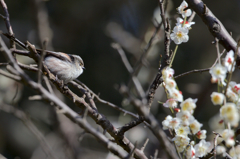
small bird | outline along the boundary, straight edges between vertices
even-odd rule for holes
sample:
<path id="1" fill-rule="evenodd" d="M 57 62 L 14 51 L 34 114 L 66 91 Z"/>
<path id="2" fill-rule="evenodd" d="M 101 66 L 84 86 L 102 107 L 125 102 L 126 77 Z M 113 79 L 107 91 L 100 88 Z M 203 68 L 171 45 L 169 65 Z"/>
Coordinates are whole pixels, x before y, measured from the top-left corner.
<path id="1" fill-rule="evenodd" d="M 50 71 L 52 73 L 57 76 L 56 77 L 56 78 L 62 80 L 66 84 L 71 81 L 75 79 L 82 74 L 84 69 L 85 69 L 84 64 L 84 63 L 81 57 L 77 55 L 72 55 L 59 52 L 55 52 L 47 51 L 49 52 L 44 59 L 44 63 Z M 57 55 L 57 56 L 55 55 L 56 53 Z"/>
<path id="2" fill-rule="evenodd" d="M 62 80 L 64 84 L 66 84 L 71 81 L 75 79 L 82 74 L 84 69 L 85 69 L 84 64 L 84 63 L 81 57 L 77 55 L 72 55 L 60 52 L 56 52 L 52 51 L 44 50 L 46 53 L 46 55 L 43 62 L 47 67 L 50 71 L 52 73 L 56 76 L 56 79 L 61 80 Z M 4 33 L 1 34 L 5 35 L 8 38 L 14 41 L 23 48 L 28 50 L 25 44 L 24 44 L 20 41 L 14 37 L 8 34 Z M 39 49 L 36 49 L 39 54 L 40 54 L 44 51 L 43 50 Z"/>

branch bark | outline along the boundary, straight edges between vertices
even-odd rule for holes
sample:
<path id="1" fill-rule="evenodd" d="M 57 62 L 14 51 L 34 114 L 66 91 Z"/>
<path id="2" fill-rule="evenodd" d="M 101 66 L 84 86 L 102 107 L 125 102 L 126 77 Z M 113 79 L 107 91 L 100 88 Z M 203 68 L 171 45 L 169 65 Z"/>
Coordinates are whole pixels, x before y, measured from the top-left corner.
<path id="1" fill-rule="evenodd" d="M 202 20 L 208 28 L 213 37 L 219 39 L 219 43 L 228 51 L 232 50 L 235 51 L 237 50 L 237 43 L 228 32 L 220 21 L 211 11 L 201 0 L 186 0 L 186 1 L 191 9 L 195 11 L 197 14 Z M 240 65 L 240 51 L 238 51 L 238 57 L 236 63 L 239 68 Z"/>

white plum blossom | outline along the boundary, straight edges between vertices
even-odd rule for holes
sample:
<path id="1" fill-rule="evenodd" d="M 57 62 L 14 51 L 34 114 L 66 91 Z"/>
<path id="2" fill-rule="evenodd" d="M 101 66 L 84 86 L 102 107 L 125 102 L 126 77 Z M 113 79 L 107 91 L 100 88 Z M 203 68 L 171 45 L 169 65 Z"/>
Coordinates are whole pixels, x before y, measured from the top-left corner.
<path id="1" fill-rule="evenodd" d="M 239 98 L 238 94 L 236 94 L 229 86 L 227 89 L 226 95 L 230 101 L 235 103 L 236 102 L 240 99 Z"/>
<path id="2" fill-rule="evenodd" d="M 206 155 L 211 149 L 211 143 L 209 142 L 204 141 L 206 140 L 201 140 L 199 143 L 194 146 L 195 151 L 195 155 L 198 157 L 202 157 Z"/>
<path id="3" fill-rule="evenodd" d="M 235 145 L 235 141 L 234 138 L 227 138 L 229 139 L 225 140 L 225 143 L 227 147 L 231 147 Z"/>
<path id="4" fill-rule="evenodd" d="M 224 81 L 226 77 L 227 70 L 228 69 L 220 64 L 216 64 L 215 66 L 210 69 L 210 71 L 209 71 L 212 76 L 212 78 L 220 80 L 223 85 L 225 86 L 226 84 Z"/>
<path id="5" fill-rule="evenodd" d="M 187 136 L 189 133 L 190 135 L 190 130 L 188 126 L 181 125 L 176 128 L 175 129 L 176 134 L 178 135 Z"/>
<path id="6" fill-rule="evenodd" d="M 169 129 L 174 129 L 180 125 L 180 119 L 176 118 L 172 118 L 169 114 L 163 122 L 162 121 L 163 128 L 164 130 Z"/>
<path id="7" fill-rule="evenodd" d="M 189 39 L 188 33 L 189 31 L 186 27 L 176 26 L 175 26 L 173 30 L 173 33 L 170 34 L 170 38 L 174 41 L 175 45 L 176 43 L 177 45 L 182 43 L 183 42 L 187 42 Z"/>
<path id="8" fill-rule="evenodd" d="M 187 136 L 177 135 L 171 140 L 174 141 L 177 148 L 178 152 L 183 152 L 186 147 L 189 143 L 190 140 Z"/>
<path id="9" fill-rule="evenodd" d="M 184 126 L 189 126 L 189 125 L 193 120 L 194 122 L 194 118 L 190 112 L 186 111 L 180 111 L 182 112 L 178 112 L 176 115 L 177 118 L 179 118 Z"/>
<path id="10" fill-rule="evenodd" d="M 188 9 L 184 11 L 184 9 L 188 7 L 188 3 L 185 1 L 184 0 L 178 8 L 178 12 L 182 15 L 183 18 L 191 16 L 192 12 L 190 9 Z"/>
<path id="11" fill-rule="evenodd" d="M 198 131 L 196 134 L 197 138 L 200 139 L 206 139 L 206 135 L 207 131 L 205 130 L 200 130 L 202 131 Z"/>
<path id="12" fill-rule="evenodd" d="M 191 144 L 188 149 L 187 147 L 186 158 L 189 159 L 195 159 L 196 158 L 195 155 L 195 150 Z"/>
<path id="13" fill-rule="evenodd" d="M 234 71 L 236 62 L 234 62 L 234 54 L 233 50 L 230 50 L 227 54 L 224 60 L 224 64 L 226 68 L 227 66 L 227 68 L 230 73 L 233 66 L 233 70 L 231 71 Z"/>
<path id="14" fill-rule="evenodd" d="M 229 82 L 229 86 L 233 92 L 239 95 L 240 93 L 240 84 L 235 83 L 237 82 L 231 81 Z"/>
<path id="15" fill-rule="evenodd" d="M 177 101 L 178 100 L 174 99 L 171 98 L 167 100 L 163 105 L 164 107 L 171 108 L 176 108 L 177 106 Z"/>
<path id="16" fill-rule="evenodd" d="M 221 153 L 223 157 L 225 157 L 226 149 L 224 146 L 218 146 L 217 145 L 216 150 L 217 155 L 221 155 Z"/>
<path id="17" fill-rule="evenodd" d="M 196 105 L 197 99 L 187 98 L 189 99 L 187 99 L 180 104 L 181 110 L 184 111 L 190 111 L 188 112 L 193 113 L 193 111 L 196 107 Z"/>
<path id="18" fill-rule="evenodd" d="M 216 92 L 213 92 L 211 95 L 211 101 L 212 101 L 214 105 L 222 105 L 224 100 L 224 94 Z"/>
<path id="19" fill-rule="evenodd" d="M 169 91 L 169 97 L 175 99 L 180 102 L 184 101 L 183 100 L 183 95 L 180 93 L 182 92 L 176 89 L 171 89 L 173 90 Z"/>
<path id="20" fill-rule="evenodd" d="M 218 83 L 218 79 L 214 77 L 211 78 L 211 83 Z"/>
<path id="21" fill-rule="evenodd" d="M 240 157 L 240 145 L 237 145 L 237 146 L 230 149 L 229 154 L 232 158 L 233 156 L 233 159 L 239 159 Z"/>
<path id="22" fill-rule="evenodd" d="M 234 135 L 234 131 L 229 129 L 224 129 L 226 130 L 223 130 L 222 134 L 221 134 L 223 139 L 225 140 L 226 146 L 231 147 L 234 145 L 235 145 Z"/>
<path id="23" fill-rule="evenodd" d="M 229 82 L 229 86 L 227 90 L 226 95 L 230 101 L 233 101 L 231 102 L 237 103 L 239 101 L 240 91 L 240 84 L 235 83 L 237 82 L 231 81 Z"/>
<path id="24" fill-rule="evenodd" d="M 183 19 L 178 17 L 176 20 L 177 20 L 176 26 L 182 26 L 184 21 Z M 185 21 L 184 27 L 187 27 L 189 30 L 191 27 L 191 25 L 195 24 L 195 22 L 191 22 Z"/>
<path id="25" fill-rule="evenodd" d="M 177 85 L 175 81 L 176 80 L 170 79 L 172 78 L 168 78 L 164 80 L 165 85 L 166 89 L 170 92 L 171 90 L 175 89 Z"/>
<path id="26" fill-rule="evenodd" d="M 208 121 L 209 125 L 212 130 L 219 130 L 224 129 L 224 122 L 222 118 L 221 118 L 219 113 L 215 115 L 209 120 L 209 123 Z"/>
<path id="27" fill-rule="evenodd" d="M 225 105 L 221 107 L 220 111 L 220 115 L 224 120 L 225 122 L 230 123 L 230 125 L 235 127 L 238 126 L 239 118 L 238 110 L 237 109 L 235 104 L 233 103 L 226 103 Z"/>
<path id="28" fill-rule="evenodd" d="M 193 120 L 195 121 L 191 122 L 189 126 L 193 134 L 195 134 L 200 131 L 200 130 L 202 126 L 203 125 L 196 120 Z"/>
<path id="29" fill-rule="evenodd" d="M 165 67 L 162 71 L 162 77 L 164 80 L 168 78 L 172 78 L 174 74 L 174 70 L 173 69 L 169 67 Z"/>

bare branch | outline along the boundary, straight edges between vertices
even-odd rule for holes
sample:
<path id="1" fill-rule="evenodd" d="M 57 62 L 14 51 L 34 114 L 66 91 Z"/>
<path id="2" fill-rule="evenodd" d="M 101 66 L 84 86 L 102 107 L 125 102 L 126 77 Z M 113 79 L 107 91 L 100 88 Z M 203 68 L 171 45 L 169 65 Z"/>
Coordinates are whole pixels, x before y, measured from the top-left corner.
<path id="1" fill-rule="evenodd" d="M 115 144 L 111 142 L 103 135 L 94 129 L 84 120 L 75 112 L 71 109 L 54 95 L 50 93 L 43 87 L 37 83 L 31 80 L 22 70 L 17 64 L 11 53 L 11 52 L 6 46 L 2 39 L 0 37 L 0 44 L 2 51 L 6 57 L 19 74 L 22 78 L 23 82 L 29 86 L 33 89 L 39 92 L 44 95 L 44 99 L 50 101 L 54 103 L 62 109 L 64 114 L 88 132 L 92 134 L 94 136 L 101 141 L 101 143 L 105 146 L 113 153 L 117 155 L 122 159 L 124 155 L 120 152 L 119 151 Z M 75 104 L 81 108 L 86 108 L 88 109 L 88 113 L 97 124 L 101 125 L 103 129 L 107 131 L 113 138 L 115 138 L 116 143 L 120 145 L 122 147 L 128 152 L 130 152 L 134 147 L 134 145 L 125 137 L 121 139 L 117 135 L 116 130 L 110 122 L 102 115 L 95 109 L 94 109 L 87 104 L 84 99 L 79 97 L 70 90 L 68 89 L 63 89 L 61 85 L 58 81 L 56 81 L 54 76 L 48 71 L 48 75 L 50 79 L 60 91 L 72 100 Z M 30 55 L 34 58 L 34 60 L 38 61 L 39 56 L 36 51 L 34 46 L 29 43 L 28 42 L 28 47 L 30 51 Z M 134 152 L 136 158 L 148 158 L 139 150 L 137 148 Z M 46 71 L 48 69 L 44 67 Z"/>
<path id="2" fill-rule="evenodd" d="M 233 51 L 237 51 L 237 43 L 227 31 L 224 26 L 219 20 L 204 3 L 200 0 L 186 0 L 186 1 L 191 9 L 192 9 L 200 16 L 202 20 L 207 26 L 210 32 L 213 36 L 215 38 L 219 39 L 219 43 L 228 51 L 233 50 Z M 238 51 L 237 66 L 240 66 L 240 50 Z"/>
<path id="3" fill-rule="evenodd" d="M 161 78 L 162 74 L 162 72 L 163 68 L 164 68 L 170 64 L 170 52 L 169 54 L 170 46 L 170 32 L 171 30 L 169 22 L 166 18 L 164 12 L 163 1 L 161 0 L 159 0 L 159 2 L 161 13 L 162 20 L 164 24 L 165 38 L 165 43 L 164 41 L 165 47 L 165 54 L 164 54 L 161 62 L 161 66 L 159 67 L 158 72 L 156 76 L 149 89 L 148 96 L 147 95 L 148 103 L 148 107 L 150 108 L 153 101 L 156 90 L 161 83 L 163 82 Z"/>
<path id="4" fill-rule="evenodd" d="M 141 151 L 145 151 L 144 150 L 146 147 L 149 140 L 148 138 L 147 138 L 142 148 L 141 147 Z"/>
<path id="5" fill-rule="evenodd" d="M 125 54 L 125 53 L 119 44 L 112 44 L 112 47 L 117 50 L 121 57 L 122 61 L 127 69 L 130 75 L 138 94 L 144 101 L 145 97 L 145 93 L 142 87 L 140 82 L 136 76 L 134 75 L 133 74 L 133 69 L 130 64 Z"/>
<path id="6" fill-rule="evenodd" d="M 5 24 L 9 34 L 12 36 L 14 35 L 11 24 L 10 23 L 10 16 L 9 15 L 7 6 L 4 0 L 0 0 L 1 5 L 5 14 L 5 16 L 0 16 L 4 19 L 5 23 Z M 10 41 L 11 47 L 9 48 L 16 48 L 14 41 Z"/>
<path id="7" fill-rule="evenodd" d="M 127 124 L 126 124 L 122 127 L 120 129 L 118 133 L 120 136 L 123 136 L 125 132 L 126 132 L 132 128 L 140 124 L 144 121 L 144 118 L 140 117 L 132 121 Z"/>
<path id="8" fill-rule="evenodd" d="M 14 80 L 19 81 L 21 80 L 21 77 L 16 75 L 14 75 L 2 70 L 1 68 L 0 70 L 0 74 L 1 74 L 9 78 Z"/>
<path id="9" fill-rule="evenodd" d="M 186 72 L 176 76 L 173 78 L 175 79 L 188 75 L 194 73 L 201 73 L 206 72 L 210 70 L 210 68 L 205 68 L 207 69 L 197 69 Z"/>
<path id="10" fill-rule="evenodd" d="M 76 83 L 73 81 L 69 83 L 76 87 L 77 89 L 79 86 L 77 84 L 77 83 L 79 84 L 81 85 L 90 92 L 93 96 L 93 98 L 94 98 L 99 102 L 106 105 L 111 107 L 125 114 L 126 116 L 126 114 L 131 116 L 135 118 L 138 118 L 139 116 L 122 108 L 121 108 L 118 106 L 110 102 L 106 101 L 102 99 L 97 95 L 90 89 L 84 84 L 78 80 L 76 80 L 74 81 L 78 82 Z"/>

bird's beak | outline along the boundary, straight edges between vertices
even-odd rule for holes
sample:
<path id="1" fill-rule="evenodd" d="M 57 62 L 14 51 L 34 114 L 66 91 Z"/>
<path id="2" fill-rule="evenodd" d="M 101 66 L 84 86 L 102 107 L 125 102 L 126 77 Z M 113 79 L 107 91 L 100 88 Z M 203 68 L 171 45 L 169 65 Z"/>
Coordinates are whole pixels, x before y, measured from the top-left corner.
<path id="1" fill-rule="evenodd" d="M 86 70 L 86 68 L 84 67 L 81 68 L 84 70 Z"/>

